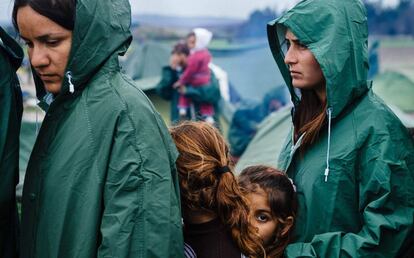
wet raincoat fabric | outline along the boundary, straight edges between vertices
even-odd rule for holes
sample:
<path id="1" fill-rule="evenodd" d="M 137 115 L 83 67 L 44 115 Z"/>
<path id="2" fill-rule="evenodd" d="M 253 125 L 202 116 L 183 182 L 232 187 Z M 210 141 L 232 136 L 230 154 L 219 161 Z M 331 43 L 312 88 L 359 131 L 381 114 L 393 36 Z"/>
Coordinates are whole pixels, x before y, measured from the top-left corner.
<path id="1" fill-rule="evenodd" d="M 293 33 L 314 55 L 320 65 L 326 80 L 326 86 L 328 110 L 327 123 L 316 142 L 302 155 L 297 150 L 301 143 L 292 143 L 293 129 L 280 156 L 279 168 L 285 170 L 296 184 L 299 204 L 299 209 L 292 242 L 285 251 L 286 257 L 393 257 L 407 253 L 412 244 L 414 209 L 414 150 L 413 143 L 400 121 L 372 91 L 371 84 L 367 79 L 368 64 L 367 47 L 367 23 L 366 12 L 362 2 L 355 0 L 309 0 L 301 2 L 281 17 L 268 25 L 269 42 L 274 56 L 291 93 L 292 100 L 296 106 L 299 100 L 293 89 L 287 65 L 283 61 L 284 57 L 281 45 L 286 28 L 290 28 Z"/>
<path id="2" fill-rule="evenodd" d="M 205 85 L 202 87 L 195 87 L 187 86 L 186 88 L 185 97 L 190 98 L 194 104 L 195 112 L 196 119 L 202 119 L 200 112 L 200 103 L 208 103 L 213 105 L 215 110 L 214 119 L 217 125 L 219 122 L 219 114 L 220 116 L 219 102 L 221 98 L 220 92 L 219 83 L 215 76 L 213 72 L 211 72 L 211 78 L 209 84 Z M 170 107 L 171 107 L 170 111 L 171 123 L 174 124 L 179 122 L 179 115 L 177 106 L 178 102 L 179 94 L 177 90 L 172 87 L 179 77 L 179 73 L 173 69 L 169 66 L 165 66 L 162 70 L 161 80 L 159 82 L 156 87 L 156 91 L 159 96 L 166 100 L 171 101 Z M 191 118 L 189 115 L 188 117 L 189 121 Z"/>
<path id="3" fill-rule="evenodd" d="M 21 91 L 16 72 L 20 66 L 23 58 L 23 51 L 17 43 L 0 27 L 0 103 L 1 107 L 0 112 L 0 257 L 6 258 L 17 257 L 18 245 L 18 217 L 16 205 L 16 186 L 19 180 L 19 135 L 23 108 Z"/>
<path id="4" fill-rule="evenodd" d="M 118 56 L 124 54 L 130 43 L 130 6 L 128 0 L 78 0 L 76 6 L 76 18 L 71 51 L 66 70 L 66 76 L 60 92 L 49 106 L 44 100 L 47 95 L 38 76 L 34 75 L 38 97 L 47 111 L 30 158 L 24 184 L 22 206 L 22 229 L 21 256 L 26 258 L 105 257 L 183 257 L 183 242 L 177 173 L 175 166 L 177 152 L 162 119 L 142 91 L 126 76 L 119 71 Z"/>

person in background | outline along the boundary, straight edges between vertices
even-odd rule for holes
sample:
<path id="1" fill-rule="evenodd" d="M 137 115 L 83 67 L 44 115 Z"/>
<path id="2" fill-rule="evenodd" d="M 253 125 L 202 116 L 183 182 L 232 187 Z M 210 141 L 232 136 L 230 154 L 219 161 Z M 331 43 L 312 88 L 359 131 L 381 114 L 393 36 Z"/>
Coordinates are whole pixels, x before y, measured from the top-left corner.
<path id="1" fill-rule="evenodd" d="M 217 129 L 207 122 L 200 122 L 186 121 L 177 126 L 170 128 L 170 132 L 179 152 L 179 156 L 176 162 L 179 175 L 184 226 L 184 237 L 186 245 L 186 253 L 192 253 L 187 250 L 192 250 L 198 258 L 209 258 L 213 257 L 220 258 L 241 258 L 241 253 L 250 257 L 263 257 L 263 249 L 253 227 L 249 224 L 248 211 L 248 204 L 240 189 L 236 179 L 232 171 L 232 167 L 229 155 L 229 148 Z"/>
<path id="2" fill-rule="evenodd" d="M 177 152 L 162 119 L 149 100 L 130 78 L 120 72 L 118 57 L 126 52 L 132 39 L 130 32 L 131 13 L 129 0 L 14 0 L 13 22 L 21 37 L 26 42 L 38 99 L 46 113 L 27 166 L 22 199 L 21 258 L 107 257 L 183 257 L 183 243 L 178 178 L 175 163 Z"/>
<path id="3" fill-rule="evenodd" d="M 295 188 L 291 180 L 287 177 L 285 173 L 279 171 L 271 167 L 260 165 L 247 167 L 243 170 L 238 178 L 239 183 L 243 193 L 248 197 L 250 205 L 250 220 L 253 226 L 256 227 L 262 240 L 266 253 L 266 257 L 273 258 L 283 257 L 283 253 L 290 240 L 293 227 L 298 210 Z"/>
<path id="4" fill-rule="evenodd" d="M 186 66 L 188 57 L 190 51 L 186 43 L 178 42 L 173 48 L 170 59 L 170 64 L 162 68 L 161 80 L 156 87 L 157 94 L 162 97 L 162 98 L 171 102 L 170 107 L 170 116 L 171 124 L 175 124 L 182 120 L 200 120 L 202 116 L 201 114 L 200 107 L 201 103 L 209 103 L 214 106 L 215 113 L 214 114 L 215 125 L 219 126 L 219 109 L 218 104 L 221 97 L 218 81 L 212 72 L 209 84 L 202 87 L 193 87 L 190 85 L 182 86 L 177 89 L 172 86 L 177 82 L 179 77 Z M 178 101 L 180 94 L 185 96 L 192 100 L 192 102 L 194 109 L 190 109 L 184 118 L 179 116 L 178 105 Z"/>
<path id="5" fill-rule="evenodd" d="M 19 220 L 16 201 L 16 186 L 19 181 L 19 135 L 23 110 L 22 95 L 19 82 L 16 73 L 23 59 L 23 51 L 19 45 L 8 35 L 2 27 L 0 27 L 0 103 L 1 107 L 0 112 L 0 257 L 5 258 L 11 258 L 18 257 L 18 238 Z"/>
<path id="6" fill-rule="evenodd" d="M 211 61 L 211 55 L 207 48 L 212 38 L 212 33 L 206 29 L 200 28 L 196 28 L 187 37 L 187 44 L 191 51 L 186 62 L 186 66 L 178 81 L 174 84 L 174 88 L 179 88 L 187 85 L 198 88 L 206 86 L 211 80 L 211 72 L 209 68 L 209 64 Z M 200 103 L 200 112 L 202 120 L 214 124 L 214 106 L 209 103 L 204 102 Z M 178 105 L 179 115 L 182 117 L 186 117 L 191 106 L 191 98 L 189 98 L 183 94 L 180 94 L 178 101 Z"/>
<path id="7" fill-rule="evenodd" d="M 285 86 L 281 85 L 267 92 L 260 103 L 254 102 L 242 102 L 235 112 L 232 118 L 228 134 L 228 140 L 230 145 L 232 157 L 234 161 L 237 161 L 243 153 L 257 132 L 260 124 L 267 116 L 273 112 L 275 112 L 288 103 L 287 91 Z"/>
<path id="8" fill-rule="evenodd" d="M 303 0 L 279 18 L 268 24 L 268 38 L 273 55 L 287 85 L 294 105 L 292 112 L 293 127 L 280 156 L 278 168 L 292 178 L 297 188 L 299 211 L 293 233 L 293 242 L 286 248 L 285 257 L 392 257 L 408 255 L 413 246 L 414 190 L 414 146 L 405 127 L 380 98 L 373 93 L 371 82 L 367 80 L 368 70 L 368 33 L 366 11 L 362 1 L 356 0 Z"/>

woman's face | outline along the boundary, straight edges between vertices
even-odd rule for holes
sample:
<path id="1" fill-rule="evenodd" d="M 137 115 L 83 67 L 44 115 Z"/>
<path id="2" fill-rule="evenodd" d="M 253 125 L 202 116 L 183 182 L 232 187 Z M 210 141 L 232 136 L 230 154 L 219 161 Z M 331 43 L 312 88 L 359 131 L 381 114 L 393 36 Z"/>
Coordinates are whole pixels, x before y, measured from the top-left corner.
<path id="1" fill-rule="evenodd" d="M 297 88 L 302 89 L 312 89 L 317 90 L 325 88 L 325 80 L 321 69 L 319 64 L 311 51 L 307 47 L 300 43 L 296 36 L 288 29 L 285 36 L 288 46 L 288 50 L 286 54 L 284 59 L 285 63 L 289 66 L 290 74 L 292 78 L 292 85 Z"/>
<path id="2" fill-rule="evenodd" d="M 268 203 L 268 199 L 266 193 L 262 189 L 258 189 L 258 191 L 248 194 L 248 198 L 250 203 L 250 220 L 252 224 L 257 230 L 262 240 L 265 247 L 269 244 L 273 242 L 274 236 L 276 235 L 276 231 L 278 224 L 277 219 L 272 216 L 271 210 Z"/>
<path id="3" fill-rule="evenodd" d="M 70 52 L 72 40 L 72 31 L 68 30 L 42 15 L 33 10 L 30 6 L 20 7 L 17 13 L 17 23 L 21 37 L 27 44 L 28 53 L 31 64 L 43 82 L 47 91 L 57 95 L 60 92 Z"/>

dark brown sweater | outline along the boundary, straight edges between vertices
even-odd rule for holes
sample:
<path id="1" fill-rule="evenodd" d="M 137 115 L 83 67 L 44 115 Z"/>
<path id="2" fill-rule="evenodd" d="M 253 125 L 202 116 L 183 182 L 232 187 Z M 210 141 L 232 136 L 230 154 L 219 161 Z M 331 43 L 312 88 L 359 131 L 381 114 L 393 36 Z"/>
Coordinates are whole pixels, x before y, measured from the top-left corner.
<path id="1" fill-rule="evenodd" d="M 189 224 L 185 223 L 184 230 L 184 239 L 187 244 L 193 249 L 197 256 L 197 258 L 241 258 L 241 252 L 237 246 L 232 239 L 231 234 L 220 221 L 219 219 L 215 219 L 206 223 L 198 224 Z"/>

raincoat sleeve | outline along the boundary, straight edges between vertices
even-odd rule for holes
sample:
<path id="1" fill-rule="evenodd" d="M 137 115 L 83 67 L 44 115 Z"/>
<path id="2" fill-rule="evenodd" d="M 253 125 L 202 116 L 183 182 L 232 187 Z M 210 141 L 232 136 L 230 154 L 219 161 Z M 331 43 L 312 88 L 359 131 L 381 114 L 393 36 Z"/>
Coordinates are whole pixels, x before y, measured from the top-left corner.
<path id="1" fill-rule="evenodd" d="M 414 168 L 414 148 L 411 140 L 400 131 L 383 133 L 378 130 L 358 152 L 359 162 L 357 169 L 359 188 L 359 208 L 363 225 L 360 231 L 356 233 L 332 232 L 315 235 L 310 243 L 294 243 L 288 246 L 285 252 L 286 257 L 379 257 L 396 257 L 403 244 L 407 239 L 413 227 L 414 209 L 414 182 L 413 178 Z"/>
<path id="2" fill-rule="evenodd" d="M 211 80 L 210 84 L 202 86 L 203 87 L 195 87 L 187 86 L 186 89 L 185 96 L 196 102 L 203 103 L 207 103 L 214 104 L 218 103 L 221 97 L 219 85 L 218 81 L 214 75 L 212 71 L 211 74 Z"/>
<path id="3" fill-rule="evenodd" d="M 140 119 L 139 123 L 143 123 L 152 128 L 152 136 L 144 134 L 149 134 L 147 129 L 136 129 L 130 128 L 138 125 L 133 122 L 129 121 L 131 117 L 127 116 L 121 119 L 114 137 L 110 160 L 109 161 L 107 174 L 104 184 L 103 211 L 100 229 L 102 238 L 98 251 L 98 258 L 119 257 L 183 257 L 183 249 L 179 197 L 174 178 L 173 150 L 167 151 L 168 147 L 164 144 L 168 141 L 167 135 L 154 127 L 153 122 L 146 119 Z M 138 119 L 135 115 L 132 118 Z"/>
<path id="4" fill-rule="evenodd" d="M 166 100 L 171 100 L 173 96 L 175 89 L 172 88 L 172 86 L 178 79 L 177 72 L 172 69 L 168 66 L 166 66 L 162 68 L 161 81 L 157 84 L 156 89 L 157 94 Z"/>
<path id="5" fill-rule="evenodd" d="M 19 218 L 17 213 L 16 200 L 16 186 L 19 180 L 19 135 L 23 110 L 22 97 L 16 71 L 20 65 L 23 58 L 23 51 L 17 43 L 0 27 L 0 103 L 1 107 L 0 112 L 0 257 L 4 258 L 17 257 L 18 255 Z"/>

